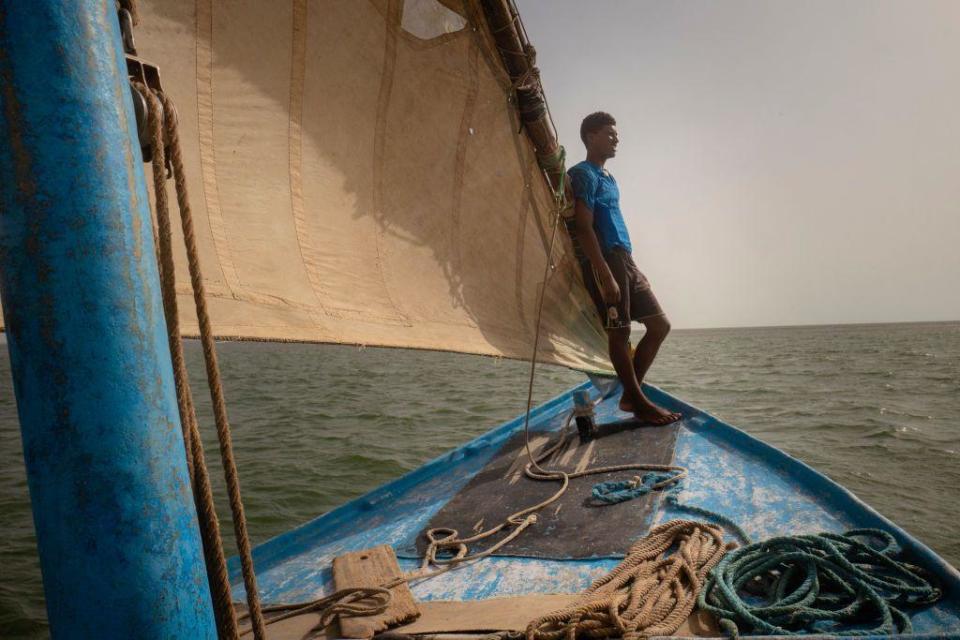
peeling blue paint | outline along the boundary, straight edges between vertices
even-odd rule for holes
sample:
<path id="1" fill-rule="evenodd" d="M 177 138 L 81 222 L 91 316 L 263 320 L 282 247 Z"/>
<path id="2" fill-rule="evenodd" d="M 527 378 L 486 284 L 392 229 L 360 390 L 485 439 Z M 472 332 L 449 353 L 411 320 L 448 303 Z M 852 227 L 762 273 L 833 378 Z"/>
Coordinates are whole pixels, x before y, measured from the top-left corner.
<path id="1" fill-rule="evenodd" d="M 53 638 L 214 638 L 215 631 L 180 429 L 159 291 L 151 220 L 114 0 L 0 2 L 0 287 L 49 619 Z"/>

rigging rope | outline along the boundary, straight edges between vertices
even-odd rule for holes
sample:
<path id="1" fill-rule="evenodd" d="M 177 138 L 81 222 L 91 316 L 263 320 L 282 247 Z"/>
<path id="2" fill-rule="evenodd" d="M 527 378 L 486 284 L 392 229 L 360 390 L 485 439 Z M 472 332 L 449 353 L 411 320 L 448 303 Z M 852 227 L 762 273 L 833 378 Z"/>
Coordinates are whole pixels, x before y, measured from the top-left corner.
<path id="1" fill-rule="evenodd" d="M 157 255 L 168 341 L 173 367 L 178 406 L 185 444 L 187 463 L 193 489 L 207 573 L 219 638 L 236 638 L 238 630 L 236 618 L 232 603 L 230 584 L 216 510 L 186 366 L 179 324 L 178 306 L 176 296 L 171 227 L 166 187 L 166 170 L 164 164 L 164 142 L 162 122 L 162 107 L 157 97 L 144 84 L 134 83 L 135 87 L 146 100 L 149 132 L 153 149 L 152 158 L 152 174 L 155 200 Z"/>
<path id="2" fill-rule="evenodd" d="M 877 529 L 858 529 L 842 534 L 829 533 L 777 537 L 736 549 L 723 558 L 710 575 L 698 599 L 699 607 L 717 617 L 723 629 L 736 639 L 742 633 L 773 635 L 820 634 L 854 636 L 907 634 L 911 632 L 911 621 L 899 606 L 928 604 L 940 599 L 941 592 L 929 572 L 895 558 L 896 544 L 892 534 Z M 880 541 L 880 546 L 873 546 L 857 538 Z"/>
<path id="3" fill-rule="evenodd" d="M 221 537 L 184 358 L 177 308 L 169 210 L 167 198 L 165 159 L 171 162 L 206 368 L 235 533 L 255 638 L 263 640 L 265 632 L 239 484 L 239 478 L 233 453 L 229 425 L 209 315 L 207 308 L 180 145 L 175 107 L 168 97 L 139 83 L 134 84 L 148 102 L 148 120 L 153 148 L 152 167 L 156 205 L 158 241 L 158 258 L 170 349 L 173 360 L 178 403 L 191 472 L 211 590 L 214 602 L 219 636 L 223 638 L 238 638 L 236 614 L 233 608 Z"/>
<path id="4" fill-rule="evenodd" d="M 248 603 L 254 628 L 254 637 L 260 640 L 265 637 L 265 633 L 249 538 L 239 482 L 239 475 L 233 453 L 231 434 L 210 317 L 206 305 L 206 297 L 195 236 L 186 177 L 180 145 L 175 107 L 169 98 L 161 93 L 159 97 L 167 114 L 165 122 L 170 144 L 171 158 L 184 239 L 197 315 L 209 389 L 211 396 L 223 467 Z"/>

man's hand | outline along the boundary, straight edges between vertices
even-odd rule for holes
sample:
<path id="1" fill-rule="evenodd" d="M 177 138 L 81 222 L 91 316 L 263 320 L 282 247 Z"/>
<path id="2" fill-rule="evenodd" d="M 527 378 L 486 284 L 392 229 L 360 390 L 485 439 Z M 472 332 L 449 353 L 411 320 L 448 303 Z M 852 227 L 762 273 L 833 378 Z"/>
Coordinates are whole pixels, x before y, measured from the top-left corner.
<path id="1" fill-rule="evenodd" d="M 600 286 L 602 298 L 607 305 L 614 305 L 620 302 L 621 292 L 618 284 L 609 268 L 604 268 L 600 277 Z"/>
<path id="2" fill-rule="evenodd" d="M 586 255 L 597 277 L 602 298 L 607 305 L 614 305 L 620 302 L 621 296 L 621 291 L 608 265 L 603 257 L 599 243 L 593 228 L 593 214 L 581 198 L 577 198 L 575 204 L 575 224 L 577 236 Z"/>

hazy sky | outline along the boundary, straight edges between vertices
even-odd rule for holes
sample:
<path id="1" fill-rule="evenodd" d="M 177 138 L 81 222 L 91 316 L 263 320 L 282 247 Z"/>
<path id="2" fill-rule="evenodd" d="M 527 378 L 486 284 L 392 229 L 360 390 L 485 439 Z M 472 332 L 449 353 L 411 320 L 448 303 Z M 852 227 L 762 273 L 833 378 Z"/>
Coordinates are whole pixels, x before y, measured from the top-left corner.
<path id="1" fill-rule="evenodd" d="M 618 157 L 607 163 L 620 185 L 624 210 L 639 267 L 647 274 L 675 327 L 697 327 L 960 319 L 960 0 L 862 0 L 650 1 L 517 0 L 537 57 L 549 102 L 571 165 L 585 156 L 578 132 L 582 116 L 600 108 L 616 116 L 621 140 Z"/>

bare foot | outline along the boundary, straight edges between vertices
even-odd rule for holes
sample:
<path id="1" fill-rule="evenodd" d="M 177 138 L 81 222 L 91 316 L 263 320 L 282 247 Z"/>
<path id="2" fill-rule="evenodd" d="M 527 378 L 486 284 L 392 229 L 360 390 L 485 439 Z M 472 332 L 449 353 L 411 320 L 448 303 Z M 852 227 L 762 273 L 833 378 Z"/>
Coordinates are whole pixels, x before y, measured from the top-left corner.
<path id="1" fill-rule="evenodd" d="M 671 424 L 679 420 L 683 417 L 680 413 L 672 412 L 664 414 L 658 412 L 649 416 L 635 411 L 634 416 L 642 425 L 659 426 L 663 426 Z"/>
<path id="2" fill-rule="evenodd" d="M 648 402 L 638 410 L 634 409 L 632 403 L 625 399 L 621 398 L 619 405 L 619 409 L 627 413 L 632 413 L 636 419 L 644 423 L 659 426 L 670 424 L 679 420 L 682 418 L 682 414 L 675 412 L 669 412 L 654 404 Z"/>

